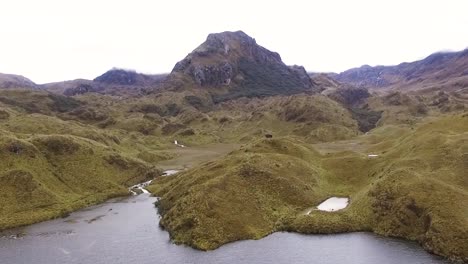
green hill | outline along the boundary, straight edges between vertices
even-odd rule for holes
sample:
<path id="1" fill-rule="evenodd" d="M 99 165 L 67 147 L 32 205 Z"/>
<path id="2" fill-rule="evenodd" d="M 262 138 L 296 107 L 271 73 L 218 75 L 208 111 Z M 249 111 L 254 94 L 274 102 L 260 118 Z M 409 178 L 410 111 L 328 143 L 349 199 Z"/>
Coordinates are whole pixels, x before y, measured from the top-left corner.
<path id="1" fill-rule="evenodd" d="M 133 138 L 129 132 L 114 130 L 104 130 L 94 126 L 58 118 L 84 103 L 76 100 L 39 91 L 9 90 L 0 92 L 0 111 L 0 157 L 2 161 L 0 165 L 0 229 L 24 225 L 64 215 L 79 208 L 94 204 L 116 196 L 128 195 L 127 187 L 158 176 L 160 172 L 154 165 L 137 158 L 143 153 L 159 153 L 157 143 L 150 147 L 140 139 Z"/>
<path id="2" fill-rule="evenodd" d="M 225 243 L 242 239 L 260 238 L 274 231 L 286 230 L 307 233 L 326 233 L 356 231 L 372 231 L 384 235 L 401 237 L 419 242 L 427 249 L 438 254 L 456 259 L 467 259 L 468 231 L 467 212 L 464 206 L 468 200 L 466 172 L 468 150 L 466 145 L 468 126 L 468 115 L 457 115 L 431 120 L 414 130 L 385 127 L 353 140 L 348 149 L 330 143 L 320 144 L 315 147 L 304 142 L 288 138 L 266 139 L 247 145 L 223 158 L 171 177 L 158 178 L 149 189 L 161 198 L 157 205 L 162 215 L 161 225 L 169 231 L 173 240 L 178 243 L 185 243 L 200 249 L 214 249 Z M 303 214 L 306 209 L 317 205 L 330 196 L 350 197 L 351 203 L 347 209 L 333 213 L 316 211 L 309 215 Z M 376 153 L 376 158 L 368 157 L 366 153 Z"/>

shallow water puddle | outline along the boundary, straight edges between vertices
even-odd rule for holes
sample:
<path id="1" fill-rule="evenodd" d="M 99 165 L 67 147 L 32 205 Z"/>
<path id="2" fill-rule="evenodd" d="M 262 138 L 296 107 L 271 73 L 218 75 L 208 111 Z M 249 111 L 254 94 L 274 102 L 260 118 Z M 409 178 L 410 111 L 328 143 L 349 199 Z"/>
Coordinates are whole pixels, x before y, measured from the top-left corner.
<path id="1" fill-rule="evenodd" d="M 326 200 L 320 204 L 315 208 L 308 209 L 305 214 L 308 215 L 313 211 L 316 210 L 331 212 L 341 210 L 347 207 L 349 203 L 349 198 L 341 197 L 331 197 Z"/>
<path id="2" fill-rule="evenodd" d="M 318 210 L 325 211 L 335 211 L 343 209 L 347 207 L 349 203 L 349 198 L 343 198 L 335 197 L 331 197 L 323 202 L 318 206 L 317 207 Z"/>

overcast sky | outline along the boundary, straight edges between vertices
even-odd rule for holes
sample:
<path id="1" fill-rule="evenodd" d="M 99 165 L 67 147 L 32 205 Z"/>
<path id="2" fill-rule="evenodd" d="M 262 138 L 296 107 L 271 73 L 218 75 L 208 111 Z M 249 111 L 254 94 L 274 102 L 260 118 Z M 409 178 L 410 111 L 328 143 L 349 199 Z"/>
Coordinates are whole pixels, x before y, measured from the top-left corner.
<path id="1" fill-rule="evenodd" d="M 331 71 L 338 72 L 365 64 L 374 65 L 389 65 L 420 59 L 434 52 L 444 50 L 461 50 L 468 47 L 468 0 L 421 1 L 399 0 L 381 1 L 377 0 L 267 1 L 241 0 L 219 1 L 197 0 L 188 1 L 162 0 L 0 0 L 0 72 L 20 74 L 40 83 L 82 78 L 92 79 L 113 67 L 132 69 L 145 73 L 157 73 L 170 72 L 174 65 L 205 40 L 207 35 L 214 32 L 242 30 L 256 39 L 257 43 L 280 54 L 285 63 L 303 65 L 309 71 Z"/>

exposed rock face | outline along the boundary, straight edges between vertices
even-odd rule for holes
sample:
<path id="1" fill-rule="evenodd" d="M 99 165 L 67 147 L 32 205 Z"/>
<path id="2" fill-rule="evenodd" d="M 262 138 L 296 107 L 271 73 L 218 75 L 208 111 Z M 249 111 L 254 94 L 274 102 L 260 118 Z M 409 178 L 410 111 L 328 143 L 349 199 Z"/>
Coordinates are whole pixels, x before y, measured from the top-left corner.
<path id="1" fill-rule="evenodd" d="M 303 66 L 293 65 L 294 66 L 289 66 L 290 71 L 295 74 L 300 78 L 301 82 L 304 86 L 304 87 L 308 87 L 312 85 L 313 83 L 310 78 L 307 72 Z"/>
<path id="2" fill-rule="evenodd" d="M 208 85 L 215 86 L 225 85 L 229 85 L 232 77 L 233 77 L 233 67 L 227 62 L 223 62 L 225 63 L 220 63 L 216 65 L 212 65 L 202 66 L 198 65 L 190 68 L 189 72 L 197 83 L 202 86 Z"/>
<path id="3" fill-rule="evenodd" d="M 218 99 L 225 100 L 245 96 L 263 96 L 279 94 L 292 94 L 302 92 L 309 92 L 313 91 L 313 84 L 304 68 L 300 66 L 295 66 L 289 67 L 283 63 L 279 54 L 268 50 L 258 45 L 254 39 L 241 31 L 235 32 L 225 32 L 214 34 L 210 34 L 205 42 L 198 47 L 184 59 L 176 64 L 172 72 L 172 77 L 179 75 L 188 76 L 198 85 L 204 87 L 217 87 L 228 86 L 229 93 L 223 95 Z"/>
<path id="4" fill-rule="evenodd" d="M 177 63 L 172 72 L 182 72 L 190 75 L 200 86 L 212 86 L 229 85 L 233 77 L 238 74 L 238 67 L 235 66 L 240 58 L 248 59 L 260 63 L 282 63 L 281 59 L 278 53 L 272 52 L 256 44 L 256 40 L 250 37 L 242 31 L 236 32 L 226 32 L 215 34 L 210 34 L 205 42 L 198 47 L 183 60 Z"/>

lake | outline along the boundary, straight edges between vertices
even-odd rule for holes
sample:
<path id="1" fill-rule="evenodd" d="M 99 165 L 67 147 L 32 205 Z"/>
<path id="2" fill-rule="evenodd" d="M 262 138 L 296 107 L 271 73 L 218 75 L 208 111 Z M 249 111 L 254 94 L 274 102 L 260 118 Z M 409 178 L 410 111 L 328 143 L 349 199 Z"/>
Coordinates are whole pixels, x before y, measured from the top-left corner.
<path id="1" fill-rule="evenodd" d="M 157 199 L 144 193 L 139 195 L 111 200 L 105 203 L 78 211 L 65 218 L 48 221 L 0 233 L 0 263 L 5 264 L 33 263 L 38 264 L 65 263 L 87 264 L 150 263 L 302 263 L 393 264 L 408 263 L 417 264 L 450 263 L 438 257 L 425 252 L 418 244 L 401 240 L 382 237 L 369 233 L 354 233 L 334 235 L 304 235 L 293 233 L 275 233 L 260 240 L 241 241 L 228 244 L 214 251 L 204 252 L 171 243 L 168 233 L 159 228 L 157 211 L 153 204 Z"/>

